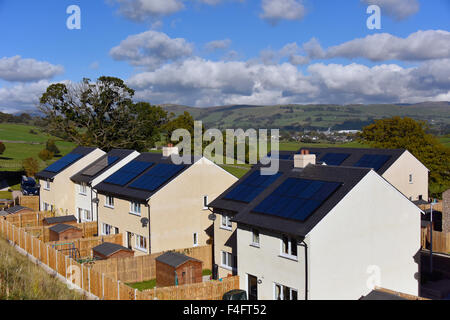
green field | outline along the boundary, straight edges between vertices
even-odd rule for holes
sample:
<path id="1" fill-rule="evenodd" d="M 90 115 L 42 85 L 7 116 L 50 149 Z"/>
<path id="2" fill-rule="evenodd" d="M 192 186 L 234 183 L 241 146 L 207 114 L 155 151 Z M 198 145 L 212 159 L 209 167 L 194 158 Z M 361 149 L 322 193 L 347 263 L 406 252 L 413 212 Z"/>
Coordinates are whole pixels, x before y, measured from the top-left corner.
<path id="1" fill-rule="evenodd" d="M 448 136 L 439 137 L 440 142 L 445 146 L 450 148 L 450 135 L 446 135 Z"/>

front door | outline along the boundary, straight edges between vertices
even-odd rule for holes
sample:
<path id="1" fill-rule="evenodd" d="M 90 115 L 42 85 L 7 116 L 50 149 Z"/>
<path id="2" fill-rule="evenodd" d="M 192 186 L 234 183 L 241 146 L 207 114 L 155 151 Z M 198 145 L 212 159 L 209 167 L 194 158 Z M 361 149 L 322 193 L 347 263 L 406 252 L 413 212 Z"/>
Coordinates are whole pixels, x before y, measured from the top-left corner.
<path id="1" fill-rule="evenodd" d="M 252 275 L 248 274 L 248 296 L 249 300 L 257 300 L 258 297 L 257 292 L 257 277 L 256 277 Z"/>

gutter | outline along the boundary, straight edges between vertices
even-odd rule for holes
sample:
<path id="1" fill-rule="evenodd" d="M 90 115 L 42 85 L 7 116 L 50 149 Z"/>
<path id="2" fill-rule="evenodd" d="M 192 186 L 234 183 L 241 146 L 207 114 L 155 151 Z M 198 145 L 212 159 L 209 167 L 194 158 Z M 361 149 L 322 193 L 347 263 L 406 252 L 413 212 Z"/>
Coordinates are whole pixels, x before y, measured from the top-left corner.
<path id="1" fill-rule="evenodd" d="M 146 205 L 148 209 L 148 245 L 149 253 L 147 254 L 151 254 L 151 235 L 150 218 L 150 206 L 148 202 L 147 201 Z"/>

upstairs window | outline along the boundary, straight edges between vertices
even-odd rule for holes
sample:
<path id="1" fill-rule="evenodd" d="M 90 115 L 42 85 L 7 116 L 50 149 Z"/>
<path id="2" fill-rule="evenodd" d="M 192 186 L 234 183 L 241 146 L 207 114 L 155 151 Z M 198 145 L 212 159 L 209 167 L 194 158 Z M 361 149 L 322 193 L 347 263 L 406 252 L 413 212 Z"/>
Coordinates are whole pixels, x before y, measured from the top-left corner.
<path id="1" fill-rule="evenodd" d="M 281 243 L 281 256 L 282 256 L 290 258 L 297 259 L 297 243 L 296 239 L 286 236 L 282 236 Z"/>
<path id="2" fill-rule="evenodd" d="M 260 245 L 260 237 L 259 230 L 255 229 L 252 229 L 252 243 L 250 243 L 254 246 L 259 247 Z"/>
<path id="3" fill-rule="evenodd" d="M 50 190 L 50 181 L 49 180 L 45 180 L 44 183 L 44 189 L 46 190 Z"/>
<path id="4" fill-rule="evenodd" d="M 232 224 L 229 216 L 225 215 L 222 215 L 221 222 L 221 228 L 229 230 L 232 230 Z"/>
<path id="5" fill-rule="evenodd" d="M 86 195 L 87 193 L 87 185 L 85 183 L 81 183 L 79 186 L 79 193 L 83 195 Z"/>
<path id="6" fill-rule="evenodd" d="M 105 206 L 110 208 L 114 208 L 114 197 L 109 196 L 105 196 Z"/>
<path id="7" fill-rule="evenodd" d="M 141 207 L 140 203 L 132 201 L 130 203 L 130 213 L 141 216 Z"/>

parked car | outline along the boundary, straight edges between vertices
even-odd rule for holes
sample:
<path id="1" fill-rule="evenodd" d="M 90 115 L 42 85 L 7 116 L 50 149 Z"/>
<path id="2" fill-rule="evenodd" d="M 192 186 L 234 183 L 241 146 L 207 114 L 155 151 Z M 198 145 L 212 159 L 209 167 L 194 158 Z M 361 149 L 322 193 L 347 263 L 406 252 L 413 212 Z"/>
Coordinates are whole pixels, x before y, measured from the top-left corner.
<path id="1" fill-rule="evenodd" d="M 21 190 L 23 195 L 39 195 L 40 185 L 36 183 L 36 181 L 34 178 L 30 177 L 22 176 L 21 185 Z"/>

